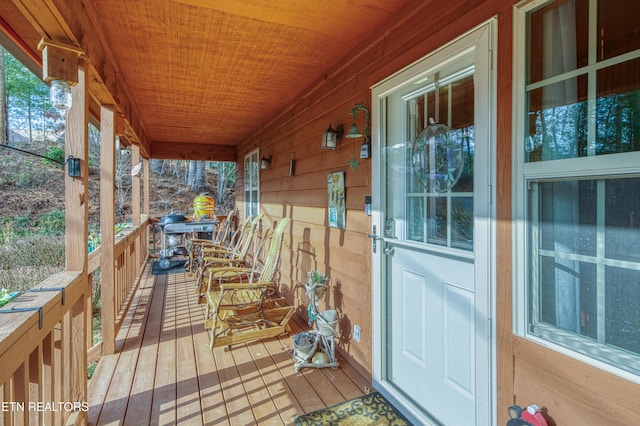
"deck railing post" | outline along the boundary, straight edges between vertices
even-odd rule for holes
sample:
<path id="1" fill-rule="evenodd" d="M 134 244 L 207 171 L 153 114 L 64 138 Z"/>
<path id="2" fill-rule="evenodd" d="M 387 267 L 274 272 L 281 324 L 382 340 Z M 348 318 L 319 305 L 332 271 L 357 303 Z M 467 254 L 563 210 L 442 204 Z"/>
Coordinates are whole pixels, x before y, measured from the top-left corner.
<path id="1" fill-rule="evenodd" d="M 72 398 L 63 400 L 70 402 L 87 402 L 87 378 L 86 374 L 87 360 L 85 308 L 88 273 L 88 128 L 89 121 L 88 96 L 88 85 L 84 61 L 80 60 L 78 66 L 78 82 L 72 88 L 72 104 L 67 113 L 66 120 L 65 147 L 66 155 L 80 159 L 80 176 L 65 176 L 65 255 L 67 271 L 81 271 L 80 284 L 83 296 L 73 307 L 73 314 L 68 313 L 63 321 L 63 363 L 70 376 L 63 375 L 63 397 Z"/>
<path id="2" fill-rule="evenodd" d="M 101 271 L 101 297 L 102 303 L 101 312 L 102 354 L 111 354 L 115 352 L 116 282 L 116 271 L 114 251 L 115 247 L 115 236 L 114 232 L 115 220 L 115 197 L 114 192 L 116 163 L 115 158 L 116 118 L 113 106 L 101 105 L 100 146 L 100 213 L 101 231 L 100 259 Z"/>

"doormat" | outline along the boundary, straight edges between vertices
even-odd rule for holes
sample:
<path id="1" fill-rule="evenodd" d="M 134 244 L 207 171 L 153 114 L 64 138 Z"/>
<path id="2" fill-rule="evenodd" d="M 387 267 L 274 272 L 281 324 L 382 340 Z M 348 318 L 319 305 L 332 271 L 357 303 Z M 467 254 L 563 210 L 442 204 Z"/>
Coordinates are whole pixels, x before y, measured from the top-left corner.
<path id="1" fill-rule="evenodd" d="M 171 260 L 169 268 L 164 269 L 159 266 L 160 261 L 154 261 L 152 265 L 152 275 L 160 275 L 169 274 L 180 273 L 185 271 L 185 267 L 186 261 L 184 260 Z"/>
<path id="2" fill-rule="evenodd" d="M 345 426 L 378 425 L 411 426 L 411 423 L 378 392 L 373 393 L 357 398 L 323 409 L 299 416 L 294 419 L 295 425 L 300 426 L 313 426 L 336 425 Z"/>

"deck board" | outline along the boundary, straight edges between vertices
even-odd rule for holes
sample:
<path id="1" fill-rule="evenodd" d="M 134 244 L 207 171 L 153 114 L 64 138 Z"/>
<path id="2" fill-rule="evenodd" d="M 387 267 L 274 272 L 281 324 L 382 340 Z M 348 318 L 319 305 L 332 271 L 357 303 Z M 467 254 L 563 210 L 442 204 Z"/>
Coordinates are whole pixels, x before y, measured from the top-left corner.
<path id="1" fill-rule="evenodd" d="M 124 424 L 129 425 L 164 424 L 213 425 L 268 425 L 291 424 L 293 417 L 365 394 L 370 388 L 370 381 L 358 374 L 356 370 L 342 361 L 338 369 L 305 369 L 295 372 L 289 335 L 229 347 L 209 349 L 207 333 L 204 328 L 203 307 L 197 303 L 193 280 L 186 273 L 152 276 L 148 266 L 132 305 L 132 309 L 118 335 L 115 354 L 101 357 L 89 386 L 89 425 Z M 290 322 L 294 333 L 306 327 L 300 319 Z"/>

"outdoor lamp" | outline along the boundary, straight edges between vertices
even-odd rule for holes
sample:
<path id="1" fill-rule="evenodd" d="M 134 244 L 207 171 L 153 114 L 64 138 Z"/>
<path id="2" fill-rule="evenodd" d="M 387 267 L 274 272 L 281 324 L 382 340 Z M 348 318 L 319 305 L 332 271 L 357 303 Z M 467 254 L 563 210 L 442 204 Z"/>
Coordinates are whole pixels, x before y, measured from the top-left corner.
<path id="1" fill-rule="evenodd" d="M 271 158 L 271 154 L 268 158 L 266 157 L 261 158 L 260 163 L 260 169 L 262 170 L 267 170 L 271 162 L 272 156 Z"/>
<path id="2" fill-rule="evenodd" d="M 71 86 L 77 84 L 78 80 L 78 69 L 79 57 L 82 53 L 82 50 L 75 46 L 43 38 L 39 43 L 38 47 L 42 52 L 42 62 L 43 80 L 50 83 L 50 101 L 53 106 L 60 109 L 67 110 L 71 107 L 72 101 Z"/>
<path id="3" fill-rule="evenodd" d="M 344 128 L 342 124 L 336 127 L 338 128 L 334 130 L 330 124 L 327 130 L 323 133 L 321 146 L 323 150 L 324 149 L 335 150 L 337 146 L 337 141 L 342 138 L 344 132 Z"/>
<path id="4" fill-rule="evenodd" d="M 68 82 L 64 80 L 52 80 L 50 88 L 50 102 L 52 106 L 59 109 L 66 110 L 70 109 L 72 104 L 72 97 L 71 88 Z"/>
<path id="5" fill-rule="evenodd" d="M 360 152 L 360 158 L 370 158 L 370 112 L 364 103 L 357 103 L 350 111 L 353 120 L 349 133 L 345 136 L 348 138 L 359 138 L 364 136 L 364 142 L 361 147 Z M 364 133 L 362 133 L 355 122 L 357 118 L 358 112 L 362 109 L 365 113 L 365 123 L 366 125 Z"/>

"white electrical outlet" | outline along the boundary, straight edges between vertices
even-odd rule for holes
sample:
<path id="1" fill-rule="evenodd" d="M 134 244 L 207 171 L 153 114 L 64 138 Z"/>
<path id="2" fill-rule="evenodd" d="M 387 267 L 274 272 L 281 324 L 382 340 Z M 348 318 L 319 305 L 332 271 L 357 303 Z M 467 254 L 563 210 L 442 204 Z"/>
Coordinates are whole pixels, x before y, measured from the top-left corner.
<path id="1" fill-rule="evenodd" d="M 359 325 L 355 323 L 353 333 L 353 337 L 356 342 L 360 342 L 361 329 Z"/>

